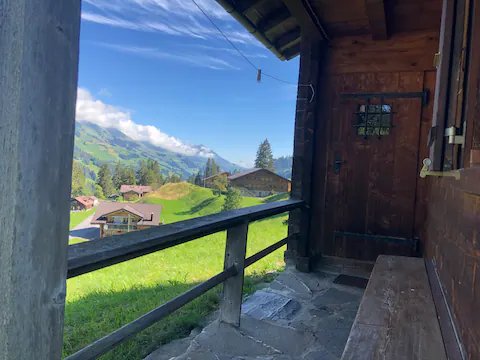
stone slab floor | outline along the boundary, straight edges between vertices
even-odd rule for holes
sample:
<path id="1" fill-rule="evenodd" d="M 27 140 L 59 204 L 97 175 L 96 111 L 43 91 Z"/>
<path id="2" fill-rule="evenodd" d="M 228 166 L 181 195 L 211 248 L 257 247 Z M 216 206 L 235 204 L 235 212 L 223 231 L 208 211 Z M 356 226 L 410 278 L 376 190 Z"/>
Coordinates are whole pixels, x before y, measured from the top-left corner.
<path id="1" fill-rule="evenodd" d="M 258 290 L 245 300 L 242 309 L 241 327 L 237 328 L 214 320 L 202 330 L 192 332 L 189 338 L 174 341 L 162 347 L 148 356 L 145 360 L 281 360 L 331 360 L 340 359 L 352 325 L 364 290 L 356 287 L 335 284 L 333 281 L 342 269 L 329 267 L 307 274 L 301 273 L 289 267 L 264 289 Z M 360 274 L 365 278 L 369 274 Z"/>

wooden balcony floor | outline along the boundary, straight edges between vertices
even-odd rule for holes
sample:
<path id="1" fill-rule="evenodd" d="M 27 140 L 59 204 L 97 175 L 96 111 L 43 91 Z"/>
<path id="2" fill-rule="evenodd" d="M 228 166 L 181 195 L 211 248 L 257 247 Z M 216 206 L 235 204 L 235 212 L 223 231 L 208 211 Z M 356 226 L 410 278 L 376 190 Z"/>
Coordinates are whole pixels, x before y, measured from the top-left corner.
<path id="1" fill-rule="evenodd" d="M 241 327 L 237 328 L 215 321 L 193 334 L 189 338 L 175 341 L 150 354 L 145 360 L 165 360 L 169 359 L 184 360 L 189 359 L 193 360 L 256 359 L 268 360 L 272 359 L 285 360 L 301 359 L 308 360 L 319 359 L 332 360 L 341 358 L 352 325 L 364 290 L 357 287 L 337 284 L 333 282 L 342 271 L 342 266 L 324 266 L 318 271 L 307 274 L 289 268 L 267 287 L 257 291 L 246 300 L 242 307 Z M 360 275 L 369 275 L 362 271 Z"/>

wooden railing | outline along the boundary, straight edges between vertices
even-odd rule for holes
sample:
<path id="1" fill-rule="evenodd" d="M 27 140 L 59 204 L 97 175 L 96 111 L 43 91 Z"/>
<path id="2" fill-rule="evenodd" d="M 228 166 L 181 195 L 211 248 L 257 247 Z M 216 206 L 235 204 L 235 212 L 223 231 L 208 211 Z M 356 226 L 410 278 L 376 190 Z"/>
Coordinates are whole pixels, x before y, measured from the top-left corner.
<path id="1" fill-rule="evenodd" d="M 287 200 L 278 202 L 230 211 L 183 221 L 150 229 L 73 245 L 69 246 L 68 259 L 68 278 L 73 277 L 184 243 L 214 233 L 227 230 L 227 238 L 225 251 L 224 270 L 211 278 L 107 335 L 66 358 L 66 360 L 79 360 L 94 359 L 112 349 L 139 332 L 154 324 L 219 284 L 224 283 L 223 297 L 220 308 L 220 320 L 238 326 L 240 321 L 244 269 L 287 243 L 288 238 L 283 239 L 253 255 L 245 259 L 248 228 L 250 222 L 263 219 L 302 207 L 303 202 L 299 200 Z"/>

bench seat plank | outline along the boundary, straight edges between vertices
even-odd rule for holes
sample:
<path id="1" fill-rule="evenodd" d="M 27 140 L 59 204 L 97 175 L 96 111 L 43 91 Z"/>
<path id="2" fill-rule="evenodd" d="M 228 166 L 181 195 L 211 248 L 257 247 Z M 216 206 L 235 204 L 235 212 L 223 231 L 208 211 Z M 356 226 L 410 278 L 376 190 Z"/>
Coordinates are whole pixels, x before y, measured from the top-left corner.
<path id="1" fill-rule="evenodd" d="M 341 360 L 356 360 L 360 359 L 377 360 L 443 360 L 447 359 L 423 258 L 417 258 L 383 255 L 378 257 L 360 305 L 359 309 Z"/>

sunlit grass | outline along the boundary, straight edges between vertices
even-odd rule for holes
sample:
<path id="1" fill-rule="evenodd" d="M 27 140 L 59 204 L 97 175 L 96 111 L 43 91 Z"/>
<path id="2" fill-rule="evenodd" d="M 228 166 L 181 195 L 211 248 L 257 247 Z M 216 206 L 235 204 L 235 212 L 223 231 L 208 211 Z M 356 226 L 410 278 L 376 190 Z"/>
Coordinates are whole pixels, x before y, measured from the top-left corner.
<path id="1" fill-rule="evenodd" d="M 68 280 L 67 287 L 67 302 L 65 320 L 64 355 L 70 354 L 91 342 L 129 322 L 221 271 L 223 267 L 225 232 L 221 232 L 184 244 Z M 173 339 L 187 335 L 208 314 L 217 308 L 220 286 L 211 291 L 159 323 L 144 331 L 102 358 L 107 359 L 141 359 L 157 347 Z M 164 200 L 154 196 L 147 197 L 144 201 L 164 205 L 162 216 L 168 223 L 217 212 L 223 204 L 223 196 L 214 196 L 210 190 L 192 187 L 192 191 L 183 198 L 175 200 Z M 285 237 L 288 229 L 282 222 L 288 217 L 284 215 L 250 224 L 249 230 L 247 256 L 252 254 Z M 252 292 L 255 283 L 261 282 L 271 279 L 273 272 L 281 271 L 284 265 L 282 248 L 247 269 L 247 277 L 245 283 L 245 293 Z M 246 198 L 243 205 L 248 206 L 263 203 L 262 199 Z"/>
<path id="2" fill-rule="evenodd" d="M 88 210 L 82 211 L 71 211 L 70 214 L 70 230 L 77 226 L 89 216 L 94 214 L 95 210 L 95 208 L 93 208 Z"/>

